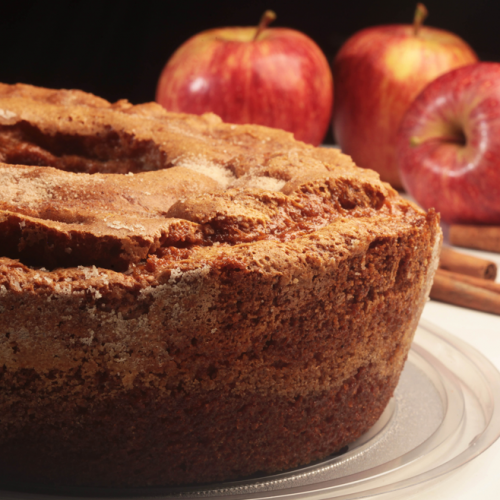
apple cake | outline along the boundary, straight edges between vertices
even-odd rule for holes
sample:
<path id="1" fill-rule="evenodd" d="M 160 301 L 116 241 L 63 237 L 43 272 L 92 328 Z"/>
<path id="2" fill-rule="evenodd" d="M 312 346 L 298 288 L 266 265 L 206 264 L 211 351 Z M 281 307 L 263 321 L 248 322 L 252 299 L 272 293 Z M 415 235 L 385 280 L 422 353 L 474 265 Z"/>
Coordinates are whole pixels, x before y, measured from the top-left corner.
<path id="1" fill-rule="evenodd" d="M 0 480 L 26 484 L 107 487 L 167 486 L 219 482 L 291 469 L 328 456 L 366 432 L 377 420 L 394 392 L 431 284 L 441 240 L 438 217 L 432 210 L 426 213 L 402 198 L 373 171 L 358 168 L 336 149 L 316 148 L 294 140 L 291 134 L 259 126 L 239 126 L 223 123 L 216 115 L 193 116 L 168 112 L 153 103 L 134 106 L 124 100 L 113 104 L 80 91 L 52 90 L 23 85 L 0 85 L 0 423 Z"/>

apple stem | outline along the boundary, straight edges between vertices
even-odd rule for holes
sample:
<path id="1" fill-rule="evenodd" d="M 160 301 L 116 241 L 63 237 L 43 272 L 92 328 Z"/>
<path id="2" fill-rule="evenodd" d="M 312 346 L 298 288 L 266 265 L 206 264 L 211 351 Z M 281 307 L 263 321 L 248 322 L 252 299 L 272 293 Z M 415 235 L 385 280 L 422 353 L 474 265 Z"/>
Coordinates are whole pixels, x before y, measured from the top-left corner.
<path id="1" fill-rule="evenodd" d="M 269 24 L 275 20 L 277 16 L 276 15 L 274 11 L 270 10 L 266 10 L 262 16 L 258 26 L 257 29 L 256 33 L 252 41 L 256 41 L 261 32 L 268 27 Z"/>
<path id="2" fill-rule="evenodd" d="M 418 33 L 423 23 L 423 22 L 428 15 L 428 11 L 424 4 L 420 3 L 417 3 L 417 4 L 414 16 L 413 28 L 414 32 L 414 36 L 418 36 Z"/>

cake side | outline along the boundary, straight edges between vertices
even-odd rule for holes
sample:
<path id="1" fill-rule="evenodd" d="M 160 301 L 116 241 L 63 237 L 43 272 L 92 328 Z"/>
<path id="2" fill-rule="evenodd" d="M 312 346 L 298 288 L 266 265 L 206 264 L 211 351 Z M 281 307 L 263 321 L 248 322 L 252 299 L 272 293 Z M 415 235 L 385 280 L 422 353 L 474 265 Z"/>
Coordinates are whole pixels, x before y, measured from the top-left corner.
<path id="1" fill-rule="evenodd" d="M 391 397 L 408 352 L 432 268 L 433 253 L 440 240 L 435 216 L 402 231 L 400 227 L 383 230 L 368 223 L 365 231 L 333 238 L 331 229 L 287 244 L 240 247 L 232 258 L 222 253 L 196 267 L 162 267 L 159 262 L 151 275 L 125 276 L 98 268 L 81 269 L 81 281 L 46 282 L 50 273 L 31 270 L 3 258 L 1 331 L 6 332 L 1 352 L 4 364 L 2 406 L 5 421 L 1 437 L 7 460 L 0 462 L 6 474 L 44 483 L 129 486 L 219 481 L 291 468 L 331 454 L 372 427 Z M 33 453 L 33 441 L 39 443 L 40 457 Z M 333 256 L 328 245 L 346 253 Z M 36 281 L 41 287 L 25 293 Z"/>

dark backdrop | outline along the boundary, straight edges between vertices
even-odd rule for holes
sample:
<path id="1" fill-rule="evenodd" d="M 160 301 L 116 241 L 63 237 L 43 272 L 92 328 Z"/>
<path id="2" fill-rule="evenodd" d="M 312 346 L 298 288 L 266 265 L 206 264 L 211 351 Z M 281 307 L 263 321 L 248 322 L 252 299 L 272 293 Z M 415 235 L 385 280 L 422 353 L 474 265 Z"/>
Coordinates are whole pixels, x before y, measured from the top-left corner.
<path id="1" fill-rule="evenodd" d="M 246 1 L 226 0 L 201 1 L 189 0 L 138 1 L 128 0 L 84 0 L 44 1 L 0 0 L 0 81 L 8 83 L 21 82 L 56 88 L 78 88 L 94 93 L 112 101 L 125 97 L 134 103 L 153 100 L 157 80 L 163 66 L 175 49 L 190 36 L 202 30 L 219 26 L 256 24 L 265 9 L 272 8 L 279 16 L 273 25 L 291 27 L 304 32 L 316 41 L 331 61 L 342 43 L 358 30 L 371 25 L 411 22 L 416 2 L 404 0 L 311 0 L 307 1 L 261 0 Z M 500 12 L 500 2 L 493 0 L 427 0 L 426 4 L 430 12 L 426 24 L 450 30 L 464 38 L 484 60 L 500 60 L 500 42 L 498 23 Z"/>

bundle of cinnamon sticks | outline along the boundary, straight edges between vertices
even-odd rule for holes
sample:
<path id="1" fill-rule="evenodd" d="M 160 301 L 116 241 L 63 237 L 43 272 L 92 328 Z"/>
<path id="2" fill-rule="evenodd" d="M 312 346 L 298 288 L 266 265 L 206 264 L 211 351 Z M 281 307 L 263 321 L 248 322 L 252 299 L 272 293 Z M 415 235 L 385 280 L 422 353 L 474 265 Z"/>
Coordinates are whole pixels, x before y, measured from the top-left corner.
<path id="1" fill-rule="evenodd" d="M 496 283 L 497 267 L 494 262 L 462 253 L 445 246 L 442 250 L 439 267 L 436 274 L 430 296 L 434 299 L 460 306 L 500 315 L 500 283 Z M 450 226 L 449 238 L 452 245 L 496 252 L 500 252 L 500 227 L 484 226 L 457 226 Z"/>

